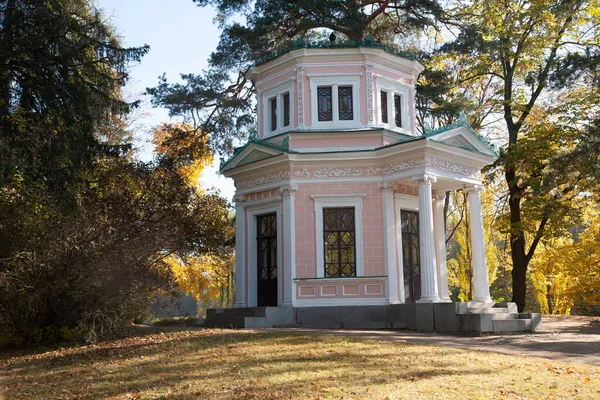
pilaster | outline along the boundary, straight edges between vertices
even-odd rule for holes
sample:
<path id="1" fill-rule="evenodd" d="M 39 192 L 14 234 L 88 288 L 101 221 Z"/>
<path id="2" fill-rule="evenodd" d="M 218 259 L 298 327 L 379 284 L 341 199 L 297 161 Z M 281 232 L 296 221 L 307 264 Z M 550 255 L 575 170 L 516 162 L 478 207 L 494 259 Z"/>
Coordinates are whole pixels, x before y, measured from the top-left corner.
<path id="1" fill-rule="evenodd" d="M 464 190 L 468 196 L 471 234 L 472 256 L 472 263 L 474 286 L 474 302 L 480 302 L 491 303 L 492 301 L 490 296 L 486 255 L 485 242 L 480 194 L 484 190 L 483 186 L 477 185 Z"/>
<path id="2" fill-rule="evenodd" d="M 442 302 L 449 302 L 451 301 L 448 290 L 448 278 L 446 258 L 446 243 L 444 217 L 444 210 L 445 192 L 436 193 L 434 200 L 434 207 L 433 212 L 435 236 L 436 258 L 438 285 L 438 294 Z"/>
<path id="3" fill-rule="evenodd" d="M 384 262 L 387 279 L 387 284 L 388 302 L 391 304 L 400 304 L 399 291 L 398 268 L 396 256 L 396 238 L 395 225 L 394 202 L 394 190 L 391 184 L 386 182 L 378 186 L 382 189 L 383 217 L 384 239 Z"/>
<path id="4" fill-rule="evenodd" d="M 235 280 L 236 284 L 235 301 L 234 307 L 242 308 L 247 306 L 246 280 L 247 269 L 246 268 L 246 227 L 245 221 L 246 219 L 244 203 L 244 196 L 236 195 L 234 198 L 236 214 L 236 243 L 235 247 L 236 257 L 236 262 L 235 267 L 236 273 Z"/>
<path id="5" fill-rule="evenodd" d="M 293 282 L 295 275 L 295 260 L 296 262 L 295 252 L 295 193 L 297 189 L 297 185 L 287 185 L 280 188 L 280 193 L 282 194 L 283 206 L 283 214 L 282 218 L 283 232 L 283 270 L 282 283 L 283 289 L 282 306 L 292 307 L 295 299 L 295 292 Z"/>
<path id="6" fill-rule="evenodd" d="M 419 201 L 419 228 L 420 250 L 421 288 L 421 298 L 417 302 L 439 302 L 436 265 L 436 259 L 433 216 L 432 211 L 432 184 L 437 181 L 436 176 L 425 174 L 412 178 L 418 183 Z"/>

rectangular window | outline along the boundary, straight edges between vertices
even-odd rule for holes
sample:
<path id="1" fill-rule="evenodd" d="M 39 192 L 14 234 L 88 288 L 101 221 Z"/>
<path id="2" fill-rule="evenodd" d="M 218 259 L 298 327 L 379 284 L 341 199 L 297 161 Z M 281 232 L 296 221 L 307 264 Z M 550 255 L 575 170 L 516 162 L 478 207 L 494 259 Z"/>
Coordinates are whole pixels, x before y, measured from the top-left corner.
<path id="1" fill-rule="evenodd" d="M 394 98 L 395 118 L 395 123 L 397 127 L 402 127 L 402 109 L 401 102 L 402 104 L 402 99 L 401 95 L 397 94 L 394 94 Z"/>
<path id="2" fill-rule="evenodd" d="M 318 121 L 332 121 L 333 117 L 332 102 L 332 86 L 326 87 L 317 87 L 317 95 L 318 117 Z"/>
<path id="3" fill-rule="evenodd" d="M 381 91 L 380 93 L 380 97 L 381 117 L 382 123 L 388 123 L 388 113 L 387 104 L 388 106 L 387 97 L 387 92 L 385 91 Z"/>
<path id="4" fill-rule="evenodd" d="M 290 96 L 289 92 L 284 94 L 283 95 L 283 126 L 286 127 L 290 125 Z"/>
<path id="5" fill-rule="evenodd" d="M 355 231 L 355 207 L 349 207 L 347 208 L 323 208 L 323 228 L 325 268 L 325 277 L 352 277 L 356 276 L 356 254 Z"/>
<path id="6" fill-rule="evenodd" d="M 276 97 L 269 100 L 270 106 L 271 127 L 271 131 L 275 131 L 277 128 L 277 99 Z"/>
<path id="7" fill-rule="evenodd" d="M 338 94 L 339 116 L 339 120 L 353 120 L 353 103 L 352 86 L 338 86 Z"/>

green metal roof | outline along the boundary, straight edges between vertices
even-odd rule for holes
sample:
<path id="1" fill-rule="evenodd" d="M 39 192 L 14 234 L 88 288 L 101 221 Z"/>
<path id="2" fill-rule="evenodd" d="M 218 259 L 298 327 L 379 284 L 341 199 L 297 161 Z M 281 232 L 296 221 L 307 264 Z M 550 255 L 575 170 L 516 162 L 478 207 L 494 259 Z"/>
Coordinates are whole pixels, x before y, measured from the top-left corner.
<path id="1" fill-rule="evenodd" d="M 426 130 L 424 134 L 425 137 L 430 138 L 448 131 L 459 128 L 464 128 L 470 132 L 473 136 L 491 151 L 494 155 L 499 156 L 498 150 L 489 140 L 482 136 L 473 129 L 468 123 L 465 114 L 462 112 L 459 121 L 433 130 Z"/>

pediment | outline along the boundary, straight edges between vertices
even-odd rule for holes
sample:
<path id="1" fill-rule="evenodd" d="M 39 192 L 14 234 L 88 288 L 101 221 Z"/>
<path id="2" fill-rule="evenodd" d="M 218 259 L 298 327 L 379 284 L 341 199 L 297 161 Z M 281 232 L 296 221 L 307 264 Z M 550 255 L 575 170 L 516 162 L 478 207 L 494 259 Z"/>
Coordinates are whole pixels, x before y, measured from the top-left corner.
<path id="1" fill-rule="evenodd" d="M 487 155 L 496 156 L 495 152 L 469 129 L 465 127 L 461 126 L 429 137 L 430 140 L 448 145 L 482 153 Z"/>
<path id="2" fill-rule="evenodd" d="M 245 147 L 229 161 L 222 171 L 228 170 L 248 164 L 259 161 L 279 155 L 284 153 L 282 151 L 269 148 L 256 143 L 252 143 Z"/>

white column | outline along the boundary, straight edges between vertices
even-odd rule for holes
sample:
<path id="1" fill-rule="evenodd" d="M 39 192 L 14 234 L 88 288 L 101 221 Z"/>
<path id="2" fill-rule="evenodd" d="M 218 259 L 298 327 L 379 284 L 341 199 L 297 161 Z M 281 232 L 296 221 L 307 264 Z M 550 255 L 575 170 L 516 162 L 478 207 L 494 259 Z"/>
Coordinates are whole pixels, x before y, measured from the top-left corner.
<path id="1" fill-rule="evenodd" d="M 244 201 L 244 196 L 235 196 L 234 200 L 236 204 L 236 246 L 235 250 L 236 256 L 236 274 L 235 279 L 236 287 L 235 302 L 234 307 L 246 307 L 246 268 L 245 264 L 246 256 L 246 231 Z"/>
<path id="2" fill-rule="evenodd" d="M 405 303 L 404 271 L 403 268 L 403 252 L 402 235 L 402 231 L 401 210 L 399 206 L 395 205 L 396 217 L 396 253 L 398 265 L 398 273 L 399 291 L 400 303 Z"/>
<path id="3" fill-rule="evenodd" d="M 419 217 L 420 261 L 421 283 L 421 299 L 417 302 L 439 302 L 437 279 L 433 216 L 432 213 L 432 183 L 436 182 L 436 178 L 431 175 L 425 174 L 421 176 L 412 178 L 418 182 L 419 200 Z"/>
<path id="4" fill-rule="evenodd" d="M 488 303 L 492 302 L 489 289 L 485 242 L 480 194 L 483 190 L 483 186 L 478 185 L 464 190 L 468 195 L 471 234 L 472 256 L 472 264 L 474 284 L 474 301 L 479 302 L 484 302 Z"/>
<path id="5" fill-rule="evenodd" d="M 396 237 L 395 226 L 394 203 L 394 195 L 392 186 L 386 182 L 379 185 L 382 189 L 383 217 L 384 239 L 384 261 L 387 278 L 387 286 L 388 300 L 389 304 L 400 304 L 398 282 L 398 269 L 396 255 Z"/>
<path id="6" fill-rule="evenodd" d="M 436 195 L 435 198 L 433 213 L 435 232 L 436 255 L 438 286 L 438 294 L 442 302 L 451 302 L 448 291 L 448 278 L 446 260 L 446 251 L 444 217 L 444 207 L 445 193 L 443 192 Z"/>
<path id="7" fill-rule="evenodd" d="M 294 194 L 297 189 L 296 185 L 290 185 L 279 188 L 283 198 L 283 251 L 284 255 L 283 260 L 283 280 L 282 284 L 283 288 L 283 297 L 282 306 L 292 307 L 294 298 L 294 289 L 293 281 L 295 274 L 295 212 L 295 198 Z"/>

